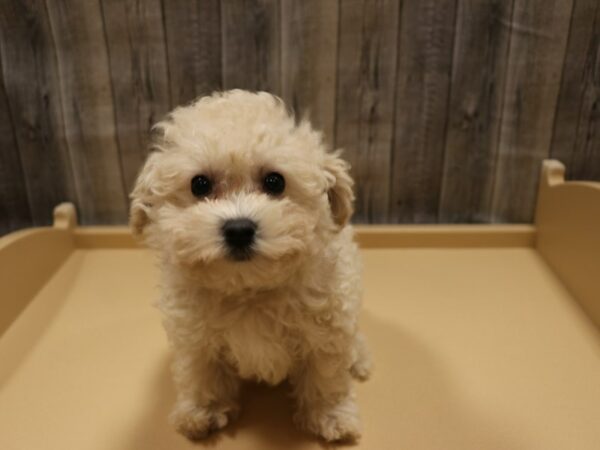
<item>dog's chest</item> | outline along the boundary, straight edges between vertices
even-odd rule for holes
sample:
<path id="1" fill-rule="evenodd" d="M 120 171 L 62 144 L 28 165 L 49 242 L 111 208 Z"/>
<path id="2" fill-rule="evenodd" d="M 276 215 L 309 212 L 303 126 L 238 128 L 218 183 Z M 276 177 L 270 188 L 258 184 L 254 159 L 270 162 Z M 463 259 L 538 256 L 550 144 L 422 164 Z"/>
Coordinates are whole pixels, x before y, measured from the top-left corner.
<path id="1" fill-rule="evenodd" d="M 237 371 L 241 378 L 259 380 L 272 384 L 276 384 L 284 380 L 289 373 L 294 359 L 293 352 L 295 338 L 293 330 L 283 325 L 284 321 L 280 318 L 263 312 L 249 310 L 235 318 L 223 332 L 223 349 L 225 358 Z"/>

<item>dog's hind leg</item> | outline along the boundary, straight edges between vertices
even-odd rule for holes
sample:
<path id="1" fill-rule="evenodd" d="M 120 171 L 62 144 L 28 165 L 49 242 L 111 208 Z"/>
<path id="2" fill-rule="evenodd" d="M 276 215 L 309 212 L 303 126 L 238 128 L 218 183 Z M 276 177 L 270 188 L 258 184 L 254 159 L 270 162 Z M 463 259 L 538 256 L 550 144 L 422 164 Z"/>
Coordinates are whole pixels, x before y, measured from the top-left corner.
<path id="1" fill-rule="evenodd" d="M 354 339 L 353 348 L 354 361 L 350 368 L 350 373 L 355 380 L 365 381 L 370 377 L 372 370 L 372 361 L 370 352 L 363 334 L 359 332 L 357 332 Z"/>

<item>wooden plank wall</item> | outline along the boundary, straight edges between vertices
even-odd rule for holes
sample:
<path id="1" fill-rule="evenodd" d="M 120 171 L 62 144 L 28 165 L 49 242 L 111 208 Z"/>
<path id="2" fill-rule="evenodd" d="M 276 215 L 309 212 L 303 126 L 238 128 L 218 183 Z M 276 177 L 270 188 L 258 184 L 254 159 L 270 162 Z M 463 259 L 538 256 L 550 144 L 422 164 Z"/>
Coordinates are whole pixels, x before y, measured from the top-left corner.
<path id="1" fill-rule="evenodd" d="M 345 148 L 357 185 L 356 222 L 384 223 L 531 222 L 541 159 L 552 156 L 566 162 L 569 178 L 600 180 L 600 1 L 591 0 L 206 0 L 194 2 L 183 0 L 1 0 L 0 5 L 0 234 L 18 228 L 49 223 L 53 206 L 62 201 L 75 201 L 83 224 L 125 223 L 129 193 L 145 154 L 149 126 L 173 107 L 215 90 L 235 88 L 270 91 L 283 97 L 300 115 L 307 114 L 323 132 L 328 146 Z"/>

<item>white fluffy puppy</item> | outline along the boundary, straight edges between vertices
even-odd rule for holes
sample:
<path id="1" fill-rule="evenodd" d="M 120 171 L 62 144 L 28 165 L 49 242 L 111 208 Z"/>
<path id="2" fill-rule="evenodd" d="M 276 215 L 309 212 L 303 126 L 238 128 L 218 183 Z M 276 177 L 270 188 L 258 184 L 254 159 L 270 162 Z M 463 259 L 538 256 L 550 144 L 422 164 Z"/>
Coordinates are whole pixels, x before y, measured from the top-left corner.
<path id="1" fill-rule="evenodd" d="M 347 163 L 325 149 L 320 136 L 306 121 L 295 123 L 280 99 L 268 94 L 236 90 L 205 97 L 188 106 L 177 108 L 163 121 L 157 124 L 152 150 L 133 188 L 130 223 L 134 232 L 161 256 L 162 297 L 159 303 L 174 356 L 173 372 L 178 396 L 171 418 L 178 430 L 194 440 L 224 426 L 238 411 L 238 396 L 241 380 L 250 379 L 276 384 L 288 378 L 297 402 L 296 424 L 328 440 L 357 439 L 361 431 L 350 377 L 366 379 L 370 371 L 369 357 L 356 323 L 360 304 L 360 261 L 349 220 L 352 212 L 353 192 Z"/>

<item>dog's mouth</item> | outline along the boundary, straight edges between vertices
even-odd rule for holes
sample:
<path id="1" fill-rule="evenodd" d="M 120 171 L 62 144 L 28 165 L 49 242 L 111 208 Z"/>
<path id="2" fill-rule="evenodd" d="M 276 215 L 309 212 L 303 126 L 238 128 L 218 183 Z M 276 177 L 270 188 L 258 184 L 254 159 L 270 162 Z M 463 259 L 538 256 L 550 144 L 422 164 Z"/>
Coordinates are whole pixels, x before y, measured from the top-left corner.
<path id="1" fill-rule="evenodd" d="M 246 262 L 250 260 L 255 256 L 256 252 L 251 246 L 247 248 L 239 248 L 229 249 L 227 256 L 228 259 L 235 262 Z"/>

